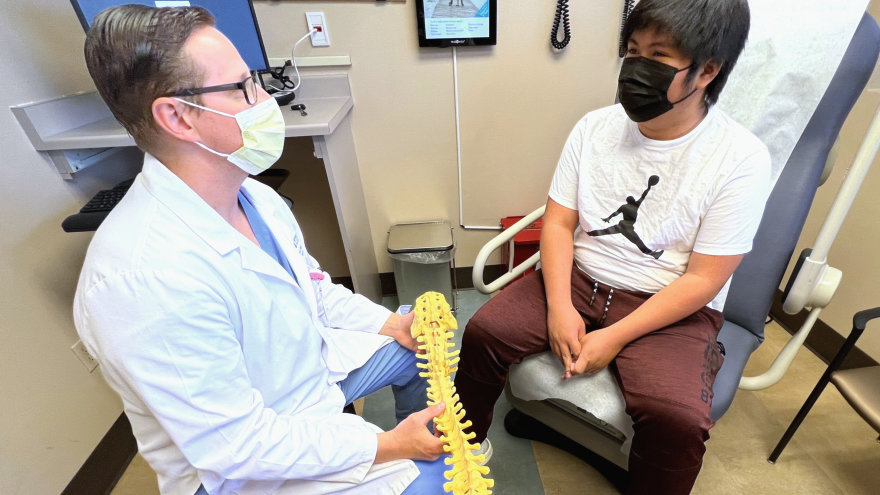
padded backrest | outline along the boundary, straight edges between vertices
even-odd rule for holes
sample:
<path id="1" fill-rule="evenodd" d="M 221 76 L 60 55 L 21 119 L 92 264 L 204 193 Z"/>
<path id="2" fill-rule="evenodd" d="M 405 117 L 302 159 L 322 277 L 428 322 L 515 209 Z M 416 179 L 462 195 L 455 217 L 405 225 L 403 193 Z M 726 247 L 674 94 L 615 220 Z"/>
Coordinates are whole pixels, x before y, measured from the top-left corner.
<path id="1" fill-rule="evenodd" d="M 754 333 L 759 339 L 763 339 L 764 323 L 776 291 L 792 255 L 818 186 L 828 154 L 847 116 L 871 75 L 880 51 L 880 29 L 873 18 L 865 13 L 826 91 L 781 173 L 769 199 L 751 251 L 745 258 L 734 274 L 724 310 L 724 318 Z"/>

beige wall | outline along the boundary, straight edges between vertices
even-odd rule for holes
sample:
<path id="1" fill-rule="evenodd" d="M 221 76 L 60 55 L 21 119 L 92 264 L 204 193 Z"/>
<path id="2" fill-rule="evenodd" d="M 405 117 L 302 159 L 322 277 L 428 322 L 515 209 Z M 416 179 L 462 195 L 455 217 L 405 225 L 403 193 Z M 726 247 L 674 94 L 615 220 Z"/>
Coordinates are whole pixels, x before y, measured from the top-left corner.
<path id="1" fill-rule="evenodd" d="M 76 340 L 69 309 L 76 278 L 90 235 L 62 233 L 60 223 L 96 191 L 120 180 L 127 173 L 110 166 L 93 167 L 64 182 L 45 158 L 35 152 L 8 110 L 2 116 L 0 184 L 0 260 L 3 357 L 0 361 L 0 388 L 4 393 L 0 414 L 0 494 L 59 493 L 122 410 L 98 373 L 89 375 L 68 349 Z M 459 223 L 451 50 L 419 48 L 416 40 L 414 0 L 405 3 L 355 2 L 255 2 L 269 57 L 287 57 L 292 43 L 305 32 L 304 10 L 324 10 L 333 46 L 313 49 L 304 42 L 296 55 L 350 55 L 354 100 L 354 133 L 380 272 L 392 271 L 385 252 L 386 232 L 392 223 L 440 218 Z M 498 46 L 458 51 L 465 224 L 496 224 L 501 216 L 526 213 L 543 202 L 553 168 L 568 131 L 582 113 L 613 101 L 619 2 L 582 2 L 572 7 L 573 42 L 562 55 L 551 52 L 548 39 L 555 1 L 506 3 L 500 10 Z M 32 2 L 2 2 L 0 9 L 6 28 L 0 31 L 0 69 L 6 77 L 0 99 L 7 106 L 93 88 L 82 63 L 81 48 L 84 36 L 67 0 L 36 0 Z M 880 172 L 874 168 L 831 255 L 831 262 L 845 271 L 844 286 L 823 317 L 837 329 L 847 329 L 852 311 L 876 304 L 878 261 L 871 251 L 879 242 L 876 223 L 877 200 L 866 192 L 877 189 Z M 850 158 L 880 97 L 864 97 L 845 128 L 840 161 Z M 479 248 L 494 233 L 456 229 L 457 265 L 470 266 Z M 840 166 L 820 193 L 804 239 L 815 238 L 816 215 L 825 210 L 845 168 Z M 865 348 L 880 359 L 880 334 L 866 336 Z M 285 186 L 300 204 L 309 204 L 306 192 L 293 183 Z M 296 170 L 300 153 L 290 152 L 282 166 Z M 307 180 L 317 172 L 312 161 L 299 172 Z M 330 223 L 324 210 L 316 223 Z"/>
<path id="2" fill-rule="evenodd" d="M 89 374 L 68 348 L 77 340 L 70 310 L 75 285 L 90 234 L 65 234 L 60 227 L 61 221 L 80 207 L 95 191 L 121 179 L 121 172 L 110 168 L 85 171 L 76 181 L 64 182 L 51 164 L 34 150 L 7 106 L 92 88 L 80 55 L 84 34 L 67 0 L 36 0 L 32 2 L 1 2 L 0 14 L 4 27 L 0 31 L 0 73 L 4 74 L 0 99 L 0 147 L 3 156 L 0 166 L 0 340 L 3 344 L 0 364 L 0 475 L 0 494 L 47 494 L 60 492 L 119 415 L 121 408 L 118 398 L 108 389 L 99 373 Z"/>
<path id="3" fill-rule="evenodd" d="M 386 250 L 387 229 L 395 223 L 446 218 L 455 228 L 457 266 L 471 266 L 478 250 L 494 233 L 458 228 L 459 220 L 452 55 L 450 49 L 418 48 L 414 0 L 404 4 L 368 2 L 255 2 L 269 57 L 289 57 L 291 44 L 306 32 L 304 11 L 325 11 L 332 46 L 313 49 L 307 41 L 299 45 L 296 55 L 350 55 L 350 75 L 355 104 L 353 112 L 354 135 L 380 273 L 393 271 Z M 564 140 L 576 120 L 590 109 L 612 103 L 617 69 L 616 49 L 619 7 L 616 2 L 592 2 L 572 8 L 573 42 L 563 54 L 554 54 L 548 42 L 556 2 L 544 0 L 499 8 L 498 46 L 458 49 L 464 216 L 465 225 L 498 225 L 502 216 L 525 214 L 544 203 L 549 182 Z"/>

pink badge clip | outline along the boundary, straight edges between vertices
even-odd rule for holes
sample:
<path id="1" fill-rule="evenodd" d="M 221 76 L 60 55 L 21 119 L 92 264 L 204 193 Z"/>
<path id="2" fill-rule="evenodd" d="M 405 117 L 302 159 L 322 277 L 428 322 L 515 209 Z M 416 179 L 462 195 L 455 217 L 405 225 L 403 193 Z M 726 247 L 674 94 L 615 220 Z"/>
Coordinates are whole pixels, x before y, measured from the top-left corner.
<path id="1" fill-rule="evenodd" d="M 310 279 L 314 281 L 321 280 L 325 279 L 323 273 L 317 272 L 310 272 Z"/>

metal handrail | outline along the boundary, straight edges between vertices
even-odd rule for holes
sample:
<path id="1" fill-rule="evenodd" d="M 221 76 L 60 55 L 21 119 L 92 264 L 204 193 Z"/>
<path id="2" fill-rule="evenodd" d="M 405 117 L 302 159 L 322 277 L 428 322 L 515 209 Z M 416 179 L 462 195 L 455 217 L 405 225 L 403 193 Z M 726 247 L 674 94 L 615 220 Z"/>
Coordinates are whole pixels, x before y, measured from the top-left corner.
<path id="1" fill-rule="evenodd" d="M 543 205 L 521 219 L 486 243 L 477 255 L 472 272 L 472 280 L 475 288 L 486 295 L 499 289 L 537 264 L 540 259 L 540 251 L 536 253 L 518 265 L 489 284 L 484 283 L 483 276 L 486 263 L 490 255 L 501 246 L 507 243 L 518 233 L 533 223 L 544 215 L 546 206 Z"/>

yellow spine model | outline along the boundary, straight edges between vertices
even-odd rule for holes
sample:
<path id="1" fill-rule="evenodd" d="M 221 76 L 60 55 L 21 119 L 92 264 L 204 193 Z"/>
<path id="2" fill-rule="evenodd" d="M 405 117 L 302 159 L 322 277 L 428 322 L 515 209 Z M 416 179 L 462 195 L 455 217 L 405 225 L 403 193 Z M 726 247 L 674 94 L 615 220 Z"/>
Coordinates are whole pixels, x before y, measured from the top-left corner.
<path id="1" fill-rule="evenodd" d="M 484 456 L 473 454 L 480 446 L 469 442 L 475 435 L 463 431 L 471 425 L 470 420 L 462 421 L 466 412 L 460 403 L 450 376 L 457 368 L 459 350 L 449 351 L 455 344 L 449 340 L 453 335 L 452 330 L 457 329 L 457 323 L 444 296 L 436 292 L 427 292 L 418 298 L 413 308 L 415 315 L 411 329 L 412 335 L 420 343 L 419 349 L 425 352 L 416 355 L 428 363 L 417 363 L 424 371 L 419 374 L 428 380 L 428 406 L 445 401 L 446 407 L 441 415 L 434 419 L 435 428 L 442 433 L 441 439 L 444 443 L 444 450 L 452 456 L 444 462 L 453 466 L 444 473 L 449 482 L 444 483 L 443 489 L 456 495 L 490 495 L 494 480 L 482 477 L 490 472 L 488 467 L 480 465 L 484 460 Z"/>

